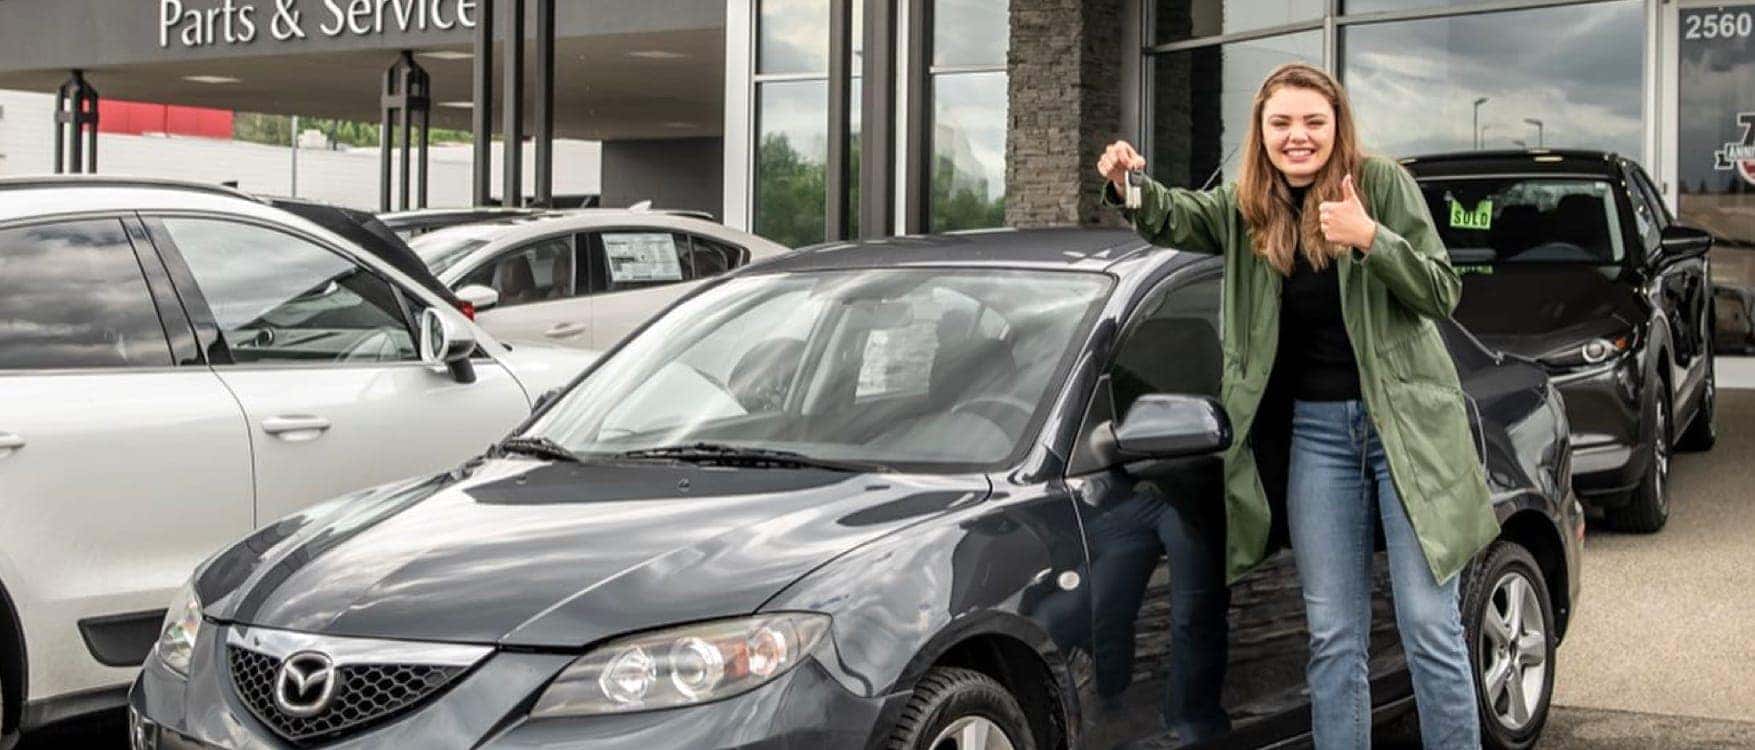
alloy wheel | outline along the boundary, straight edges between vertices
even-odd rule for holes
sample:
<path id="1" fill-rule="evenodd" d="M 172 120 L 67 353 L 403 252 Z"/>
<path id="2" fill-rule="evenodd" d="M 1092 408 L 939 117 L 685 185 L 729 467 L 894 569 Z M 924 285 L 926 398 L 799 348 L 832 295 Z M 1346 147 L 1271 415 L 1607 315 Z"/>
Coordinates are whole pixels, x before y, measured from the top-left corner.
<path id="1" fill-rule="evenodd" d="M 1479 669 L 1491 713 L 1505 727 L 1514 731 L 1522 730 L 1531 723 L 1543 698 L 1547 672 L 1547 625 L 1535 585 L 1519 571 L 1509 571 L 1496 582 L 1480 628 Z"/>
<path id="2" fill-rule="evenodd" d="M 1667 481 L 1670 461 L 1669 418 L 1669 408 L 1666 403 L 1660 402 L 1657 409 L 1652 444 L 1653 455 L 1652 459 L 1655 463 L 1654 489 L 1656 502 L 1661 515 L 1668 515 Z"/>
<path id="3" fill-rule="evenodd" d="M 1014 746 L 1002 728 L 987 718 L 976 716 L 967 716 L 954 721 L 941 732 L 929 746 L 933 750 L 1014 750 Z"/>

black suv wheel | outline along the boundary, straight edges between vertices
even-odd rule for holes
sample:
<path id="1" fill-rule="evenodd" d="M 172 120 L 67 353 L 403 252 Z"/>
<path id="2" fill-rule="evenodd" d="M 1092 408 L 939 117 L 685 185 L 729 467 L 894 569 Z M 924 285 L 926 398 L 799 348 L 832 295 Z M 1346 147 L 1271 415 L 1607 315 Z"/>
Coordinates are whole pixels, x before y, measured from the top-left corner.
<path id="1" fill-rule="evenodd" d="M 1654 397 L 1656 401 L 1651 439 L 1647 448 L 1650 452 L 1646 472 L 1624 505 L 1605 509 L 1605 517 L 1611 527 L 1617 531 L 1639 533 L 1654 533 L 1662 529 L 1667 522 L 1670 511 L 1668 496 L 1668 477 L 1671 448 L 1669 436 L 1671 419 L 1669 389 L 1660 387 Z"/>
<path id="2" fill-rule="evenodd" d="M 1497 541 L 1490 548 L 1465 599 L 1463 611 L 1471 661 L 1474 666 L 1483 746 L 1495 750 L 1521 750 L 1535 745 L 1548 717 L 1554 681 L 1555 621 L 1543 573 L 1528 550 L 1514 542 Z"/>
<path id="3" fill-rule="evenodd" d="M 967 669 L 939 667 L 932 669 L 922 678 L 885 746 L 886 750 L 1035 750 L 1035 742 L 1027 720 L 1018 702 L 1004 687 L 987 675 Z"/>

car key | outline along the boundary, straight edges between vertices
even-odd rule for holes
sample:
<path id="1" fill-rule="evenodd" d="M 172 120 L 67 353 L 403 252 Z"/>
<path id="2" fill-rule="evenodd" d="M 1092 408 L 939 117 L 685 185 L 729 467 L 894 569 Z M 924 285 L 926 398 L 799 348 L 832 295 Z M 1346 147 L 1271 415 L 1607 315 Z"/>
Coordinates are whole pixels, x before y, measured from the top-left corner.
<path id="1" fill-rule="evenodd" d="M 1142 187 L 1144 183 L 1144 176 L 1142 172 L 1137 170 L 1128 170 L 1126 177 L 1126 189 L 1123 203 L 1126 209 L 1135 210 L 1139 209 L 1143 202 Z"/>

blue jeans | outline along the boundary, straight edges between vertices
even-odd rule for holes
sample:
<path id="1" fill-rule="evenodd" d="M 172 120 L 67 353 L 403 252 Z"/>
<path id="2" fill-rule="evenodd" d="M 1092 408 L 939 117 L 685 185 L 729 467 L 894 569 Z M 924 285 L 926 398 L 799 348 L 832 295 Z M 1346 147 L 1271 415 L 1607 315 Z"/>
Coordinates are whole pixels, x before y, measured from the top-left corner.
<path id="1" fill-rule="evenodd" d="M 1419 715 L 1424 748 L 1480 748 L 1479 723 L 1472 672 L 1459 611 L 1458 576 L 1441 586 L 1434 578 L 1394 486 L 1384 451 L 1362 401 L 1298 402 L 1294 403 L 1287 506 L 1289 530 L 1306 605 L 1311 652 L 1307 675 L 1312 700 L 1314 741 L 1317 750 L 1367 748 L 1370 744 L 1371 718 L 1367 657 L 1371 616 L 1374 525 L 1380 520 L 1387 546 L 1397 623 L 1412 678 Z"/>

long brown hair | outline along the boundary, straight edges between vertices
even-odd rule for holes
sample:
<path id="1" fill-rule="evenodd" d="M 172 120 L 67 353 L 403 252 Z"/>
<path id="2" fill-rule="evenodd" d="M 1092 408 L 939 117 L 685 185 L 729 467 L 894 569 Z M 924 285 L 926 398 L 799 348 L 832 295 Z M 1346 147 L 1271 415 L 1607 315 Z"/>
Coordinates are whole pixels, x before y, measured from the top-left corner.
<path id="1" fill-rule="evenodd" d="M 1358 168 L 1365 157 L 1355 129 L 1354 117 L 1345 90 L 1329 73 L 1308 64 L 1296 62 L 1280 65 L 1266 77 L 1255 95 L 1237 190 L 1242 216 L 1250 232 L 1253 251 L 1287 276 L 1293 271 L 1294 254 L 1299 247 L 1311 268 L 1322 269 L 1347 249 L 1324 241 L 1320 228 L 1319 203 L 1342 200 L 1342 179 L 1353 173 L 1355 190 L 1363 194 Z M 1283 175 L 1270 160 L 1262 133 L 1262 118 L 1266 101 L 1283 86 L 1312 90 L 1326 97 L 1334 111 L 1333 124 L 1334 135 L 1330 156 L 1305 195 L 1300 221 L 1295 223 L 1290 188 Z"/>

